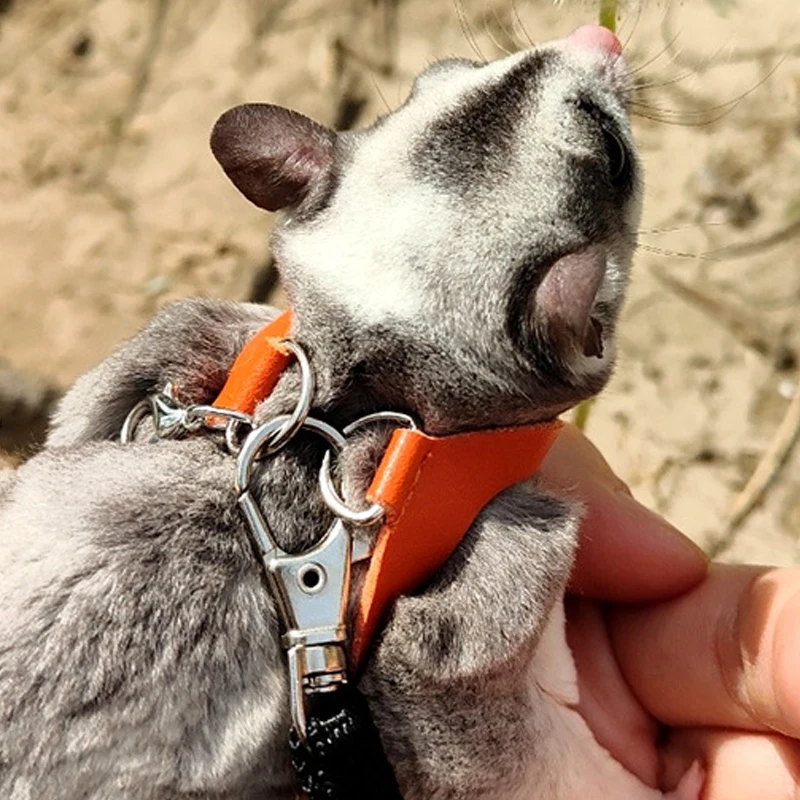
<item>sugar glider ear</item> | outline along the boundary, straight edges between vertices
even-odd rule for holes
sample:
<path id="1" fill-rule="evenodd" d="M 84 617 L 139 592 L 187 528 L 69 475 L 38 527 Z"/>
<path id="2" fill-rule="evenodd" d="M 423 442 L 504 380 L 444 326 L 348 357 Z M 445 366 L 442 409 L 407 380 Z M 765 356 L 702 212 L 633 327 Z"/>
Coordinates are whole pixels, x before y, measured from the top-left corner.
<path id="1" fill-rule="evenodd" d="M 216 123 L 211 136 L 211 149 L 227 175 L 241 192 L 255 205 L 270 211 L 298 205 L 329 172 L 333 162 L 333 147 L 336 135 L 333 131 L 298 113 L 281 107 L 267 104 L 244 104 L 225 112 Z"/>
<path id="2" fill-rule="evenodd" d="M 554 344 L 567 352 L 571 349 L 576 349 L 587 357 L 603 358 L 603 333 L 602 323 L 592 315 L 597 295 L 605 275 L 607 259 L 606 249 L 601 245 L 591 245 L 583 249 L 562 257 L 549 267 L 534 295 L 534 312 L 547 335 Z"/>

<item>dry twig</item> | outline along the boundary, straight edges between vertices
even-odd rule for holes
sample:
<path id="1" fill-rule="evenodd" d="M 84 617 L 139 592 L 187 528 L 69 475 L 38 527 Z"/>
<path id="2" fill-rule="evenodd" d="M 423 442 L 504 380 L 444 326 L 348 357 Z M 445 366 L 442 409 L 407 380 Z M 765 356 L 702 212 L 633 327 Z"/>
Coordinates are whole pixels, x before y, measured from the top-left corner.
<path id="1" fill-rule="evenodd" d="M 773 438 L 744 488 L 735 499 L 731 507 L 727 524 L 722 535 L 709 549 L 709 555 L 713 558 L 717 558 L 728 550 L 734 542 L 737 531 L 750 514 L 762 501 L 767 491 L 775 481 L 790 455 L 800 435 L 800 374 L 793 397 Z"/>

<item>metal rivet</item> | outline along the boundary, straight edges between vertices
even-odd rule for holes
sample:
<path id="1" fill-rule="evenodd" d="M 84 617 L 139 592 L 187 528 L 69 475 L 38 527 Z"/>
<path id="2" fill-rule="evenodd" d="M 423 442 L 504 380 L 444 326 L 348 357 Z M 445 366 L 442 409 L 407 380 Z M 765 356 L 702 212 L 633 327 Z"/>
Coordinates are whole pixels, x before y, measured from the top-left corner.
<path id="1" fill-rule="evenodd" d="M 324 588 L 326 581 L 326 573 L 323 567 L 315 562 L 305 564 L 297 571 L 297 580 L 300 587 L 306 594 L 316 594 Z"/>

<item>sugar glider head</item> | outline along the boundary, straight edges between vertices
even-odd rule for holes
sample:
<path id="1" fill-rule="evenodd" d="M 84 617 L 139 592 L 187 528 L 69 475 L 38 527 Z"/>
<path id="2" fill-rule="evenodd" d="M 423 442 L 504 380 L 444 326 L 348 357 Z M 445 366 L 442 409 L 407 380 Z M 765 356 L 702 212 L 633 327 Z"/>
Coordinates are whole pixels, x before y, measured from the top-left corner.
<path id="1" fill-rule="evenodd" d="M 459 59 L 436 62 L 417 77 L 407 102 L 365 130 L 338 134 L 291 110 L 264 104 L 239 105 L 222 116 L 212 133 L 212 150 L 233 182 L 256 206 L 288 212 L 274 240 L 275 255 L 295 309 L 298 331 L 310 338 L 309 324 L 337 327 L 353 354 L 371 347 L 370 371 L 380 383 L 381 401 L 408 406 L 433 430 L 528 421 L 553 415 L 601 389 L 613 367 L 615 327 L 628 279 L 639 214 L 640 172 L 626 112 L 631 86 L 616 37 L 600 28 L 586 25 L 567 38 L 486 64 Z"/>

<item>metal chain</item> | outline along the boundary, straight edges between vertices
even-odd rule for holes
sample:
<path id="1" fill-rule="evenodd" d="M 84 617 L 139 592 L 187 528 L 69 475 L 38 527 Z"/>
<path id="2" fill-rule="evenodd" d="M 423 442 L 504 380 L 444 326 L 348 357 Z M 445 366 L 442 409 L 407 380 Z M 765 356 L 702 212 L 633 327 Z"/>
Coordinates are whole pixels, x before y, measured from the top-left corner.
<path id="1" fill-rule="evenodd" d="M 307 356 L 301 345 L 286 338 L 282 343 L 293 353 L 300 371 L 300 388 L 297 403 L 290 415 L 280 415 L 281 425 L 274 424 L 277 417 L 256 425 L 252 415 L 236 410 L 201 404 L 182 405 L 177 399 L 174 386 L 168 383 L 163 390 L 137 403 L 127 416 L 121 428 L 120 441 L 124 444 L 132 443 L 142 422 L 151 417 L 154 439 L 167 439 L 203 431 L 223 432 L 227 450 L 232 455 L 239 457 L 245 440 L 253 440 L 252 433 L 264 429 L 264 436 L 253 437 L 260 442 L 251 458 L 263 458 L 275 454 L 285 447 L 301 429 L 311 426 L 313 430 L 332 429 L 328 424 L 309 416 L 315 391 L 315 378 Z M 363 510 L 356 510 L 347 505 L 335 487 L 332 475 L 332 452 L 329 448 L 324 455 L 319 474 L 319 484 L 323 500 L 331 512 L 340 520 L 358 526 L 368 526 L 379 522 L 385 513 L 383 507 L 376 503 Z M 352 422 L 337 434 L 343 441 L 368 424 L 379 422 L 393 422 L 411 429 L 418 429 L 417 423 L 410 415 L 398 412 L 386 411 L 367 415 Z"/>
<path id="2" fill-rule="evenodd" d="M 120 434 L 120 443 L 127 444 L 133 442 L 140 425 L 146 418 L 151 418 L 153 425 L 153 437 L 157 439 L 175 438 L 188 433 L 194 433 L 202 429 L 225 432 L 229 450 L 234 456 L 239 452 L 230 445 L 235 439 L 229 437 L 229 431 L 237 432 L 243 423 L 252 429 L 254 423 L 251 415 L 236 410 L 216 407 L 204 404 L 193 404 L 183 405 L 176 399 L 174 386 L 169 382 L 162 391 L 140 401 L 129 413 L 123 423 Z"/>

